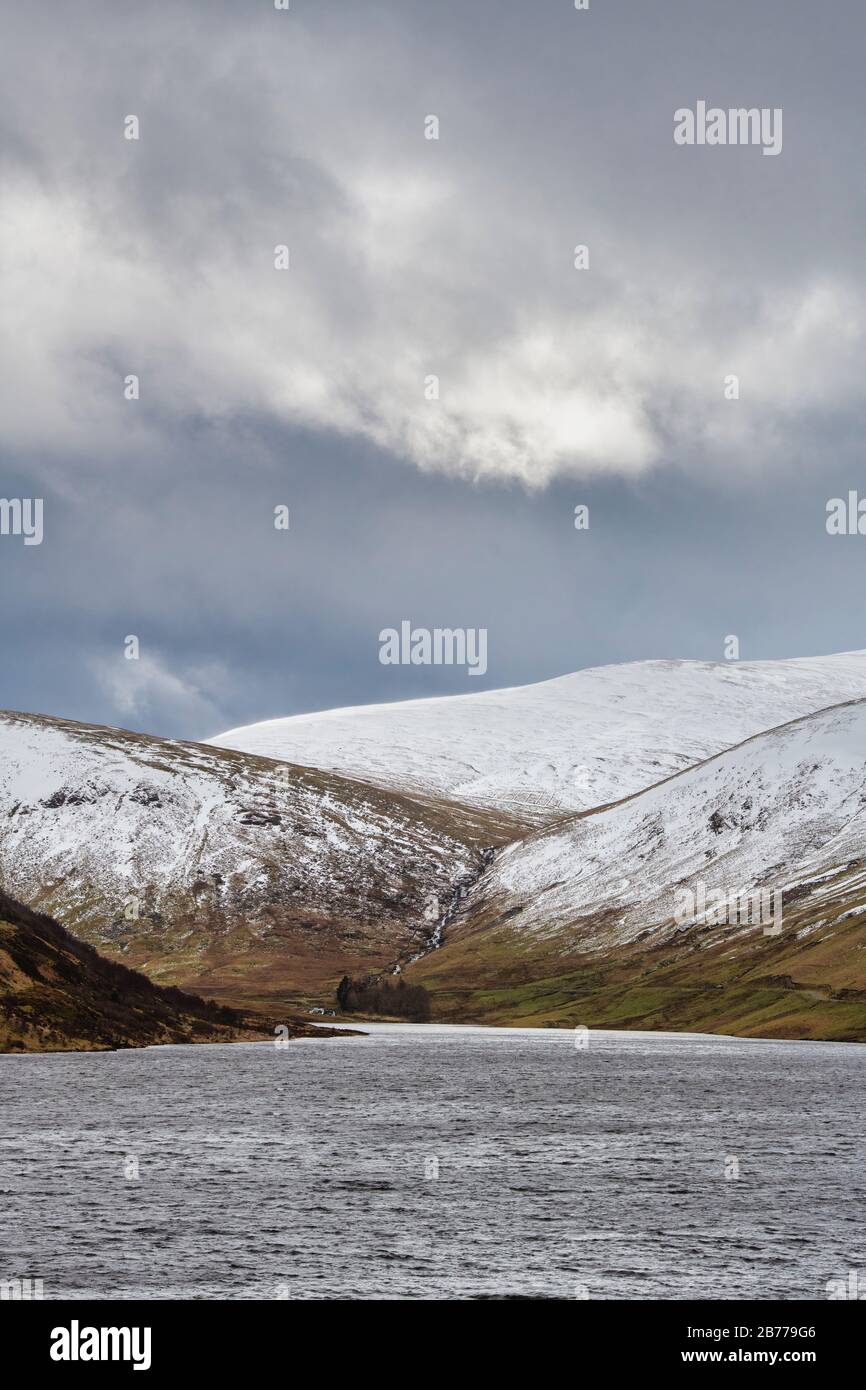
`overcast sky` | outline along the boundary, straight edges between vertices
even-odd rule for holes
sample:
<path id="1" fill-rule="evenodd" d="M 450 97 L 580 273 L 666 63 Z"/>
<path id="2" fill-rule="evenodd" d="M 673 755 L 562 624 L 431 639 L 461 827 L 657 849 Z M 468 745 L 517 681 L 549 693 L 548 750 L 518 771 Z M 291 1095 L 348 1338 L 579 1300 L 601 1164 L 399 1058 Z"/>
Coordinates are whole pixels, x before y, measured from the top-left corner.
<path id="1" fill-rule="evenodd" d="M 593 0 L 585 13 L 566 0 L 293 1 L 285 13 L 268 0 L 54 0 L 34 6 L 0 0 L 0 496 L 44 498 L 44 543 L 1 536 L 3 706 L 198 738 L 242 722 L 335 705 L 480 689 L 546 678 L 597 663 L 664 655 L 721 659 L 726 635 L 737 634 L 743 660 L 865 647 L 866 537 L 826 534 L 826 499 L 865 487 L 863 383 L 866 379 L 862 56 L 866 22 L 861 2 L 800 0 Z M 417 625 L 488 628 L 488 672 L 379 664 L 378 632 L 407 618 Z M 674 111 L 697 104 L 783 109 L 783 150 L 675 145 Z M 124 660 L 126 635 L 139 636 L 141 660 Z M 590 506 L 589 531 L 573 528 L 578 503 Z M 290 507 L 290 531 L 273 528 L 277 505 Z M 274 269 L 274 247 L 289 246 L 290 270 Z M 124 399 L 126 375 L 140 377 L 140 400 Z M 577 244 L 589 247 L 589 269 L 574 269 Z M 126 116 L 138 117 L 140 139 L 124 139 Z M 728 375 L 739 376 L 739 400 L 724 397 Z M 439 400 L 424 398 L 428 376 L 439 377 Z M 439 119 L 439 140 L 424 138 L 429 115 Z"/>

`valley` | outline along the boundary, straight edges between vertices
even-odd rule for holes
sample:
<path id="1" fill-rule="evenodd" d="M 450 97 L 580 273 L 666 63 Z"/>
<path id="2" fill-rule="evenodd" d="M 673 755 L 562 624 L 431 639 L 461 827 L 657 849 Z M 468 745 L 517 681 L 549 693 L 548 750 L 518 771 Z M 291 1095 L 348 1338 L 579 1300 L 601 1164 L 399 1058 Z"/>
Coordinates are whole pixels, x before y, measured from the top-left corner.
<path id="1" fill-rule="evenodd" d="M 764 663 L 645 662 L 586 671 L 531 687 L 280 719 L 197 745 L 11 711 L 0 717 L 0 887 L 58 920 L 109 958 L 232 1006 L 282 1014 L 334 1007 L 337 983 L 398 976 L 428 991 L 432 1019 L 561 1028 L 580 1026 L 732 1033 L 760 1037 L 866 1040 L 866 653 Z M 772 928 L 731 911 L 707 912 L 713 901 L 775 904 Z M 682 902 L 704 905 L 692 919 Z"/>

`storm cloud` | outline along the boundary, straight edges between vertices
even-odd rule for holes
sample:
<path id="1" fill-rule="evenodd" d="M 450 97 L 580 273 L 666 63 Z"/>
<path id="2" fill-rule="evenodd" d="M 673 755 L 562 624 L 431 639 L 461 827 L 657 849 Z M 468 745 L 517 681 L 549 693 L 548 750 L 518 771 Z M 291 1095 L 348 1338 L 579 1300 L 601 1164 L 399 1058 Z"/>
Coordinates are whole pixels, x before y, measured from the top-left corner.
<path id="1" fill-rule="evenodd" d="M 593 662 L 653 655 L 721 656 L 725 634 L 740 633 L 744 658 L 864 646 L 859 598 L 863 567 L 856 538 L 826 536 L 824 500 L 857 485 L 862 473 L 864 347 L 861 8 L 840 3 L 827 15 L 808 3 L 590 3 L 332 3 L 98 3 L 4 6 L 0 130 L 2 496 L 45 498 L 45 542 L 25 552 L 15 536 L 1 538 L 6 704 L 187 735 L 299 709 L 537 679 Z M 376 659 L 376 633 L 403 620 L 490 629 L 490 661 L 483 683 L 448 670 L 383 669 Z M 674 143 L 674 112 L 698 103 L 784 110 L 784 145 L 772 160 L 752 146 L 686 147 Z M 140 635 L 143 661 L 123 665 L 123 637 Z M 590 530 L 574 532 L 575 504 L 590 505 Z M 290 507 L 290 531 L 274 531 L 273 508 Z M 286 245 L 290 269 L 275 270 L 275 248 Z M 123 138 L 128 115 L 138 117 L 138 140 Z M 138 400 L 124 397 L 128 376 L 138 377 Z"/>

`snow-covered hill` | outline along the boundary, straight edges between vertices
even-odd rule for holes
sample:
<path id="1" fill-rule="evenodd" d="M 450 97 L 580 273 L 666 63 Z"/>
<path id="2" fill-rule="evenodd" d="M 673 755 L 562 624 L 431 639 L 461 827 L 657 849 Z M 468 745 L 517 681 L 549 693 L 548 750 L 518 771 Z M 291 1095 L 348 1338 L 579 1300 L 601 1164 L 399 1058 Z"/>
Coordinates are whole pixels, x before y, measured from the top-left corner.
<path id="1" fill-rule="evenodd" d="M 609 991 L 652 976 L 652 999 L 704 999 L 725 982 L 705 985 L 701 970 L 717 951 L 727 970 L 754 929 L 683 922 L 679 895 L 683 889 L 730 895 L 759 888 L 783 892 L 783 929 L 810 950 L 809 989 L 832 1004 L 833 1019 L 809 1023 L 821 1037 L 866 1035 L 866 890 L 866 652 L 785 662 L 743 663 L 646 662 L 598 669 L 512 690 L 303 716 L 235 731 L 203 746 L 28 715 L 0 714 L 0 890 L 51 914 L 102 951 L 165 981 L 234 1003 L 325 1002 L 342 974 L 361 975 L 400 965 L 437 991 L 443 1011 L 504 1009 L 517 990 L 520 1007 L 543 1013 L 535 986 L 565 1010 L 581 989 L 582 1007 Z M 663 1026 L 718 1026 L 713 1010 L 677 1014 L 606 995 L 604 1021 L 660 1019 Z M 657 992 L 657 944 L 681 973 Z M 791 960 L 767 937 L 774 972 L 791 974 Z M 721 1019 L 727 1027 L 764 1028 L 765 1016 Z M 789 1035 L 801 1036 L 802 1016 L 783 1012 Z"/>
<path id="2" fill-rule="evenodd" d="M 777 905 L 784 925 L 785 900 L 838 896 L 840 875 L 847 889 L 866 883 L 866 699 L 811 714 L 748 740 L 688 770 L 608 808 L 566 819 L 502 850 L 470 895 L 459 920 L 475 929 L 507 920 L 512 931 L 558 940 L 572 949 L 603 953 L 640 939 L 655 943 L 659 932 L 675 934 L 709 924 L 751 930 L 736 914 L 744 893 L 764 887 L 766 926 L 778 925 Z M 689 912 L 684 890 L 692 893 L 697 914 Z M 781 892 L 779 904 L 768 894 Z"/>
<path id="3" fill-rule="evenodd" d="M 866 696 L 866 651 L 816 658 L 760 662 L 649 661 L 589 669 L 538 684 L 490 692 L 343 709 L 272 720 L 231 730 L 209 741 L 213 744 L 357 777 L 380 786 L 450 798 L 476 805 L 511 810 L 541 823 L 567 810 L 583 810 L 629 795 L 765 729 L 845 700 Z"/>
<path id="4" fill-rule="evenodd" d="M 388 794 L 353 781 L 243 754 L 36 716 L 8 713 L 0 715 L 0 889 L 53 915 L 93 944 L 162 980 L 240 1001 L 282 997 L 336 982 L 342 973 L 381 969 L 424 943 L 451 904 L 458 886 L 479 872 L 485 848 L 515 834 L 490 815 Z"/>

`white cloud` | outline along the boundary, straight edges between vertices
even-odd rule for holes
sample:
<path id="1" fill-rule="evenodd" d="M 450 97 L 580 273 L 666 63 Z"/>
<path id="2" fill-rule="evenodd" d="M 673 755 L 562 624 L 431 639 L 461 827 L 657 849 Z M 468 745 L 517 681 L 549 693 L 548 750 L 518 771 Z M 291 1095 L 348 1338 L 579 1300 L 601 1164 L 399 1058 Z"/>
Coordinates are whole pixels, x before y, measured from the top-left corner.
<path id="1" fill-rule="evenodd" d="M 170 670 L 159 655 L 145 654 L 136 659 L 127 659 L 121 648 L 115 656 L 103 655 L 91 662 L 91 669 L 101 690 L 124 723 L 161 723 L 185 733 L 188 737 L 204 737 L 203 731 L 223 727 L 225 718 L 215 694 L 227 694 L 230 688 L 229 678 L 223 668 L 215 665 L 187 670 L 182 675 Z"/>
<path id="2" fill-rule="evenodd" d="M 399 35 L 382 39 L 395 76 L 380 107 L 352 68 L 352 33 L 329 29 L 327 50 L 300 22 L 293 31 L 290 95 L 277 36 L 223 25 L 202 45 L 191 33 L 172 33 L 157 97 L 143 99 L 141 143 L 122 141 L 119 118 L 148 84 L 127 67 L 95 106 L 76 74 L 63 73 L 67 120 L 7 101 L 39 150 L 38 171 L 22 162 L 5 170 L 0 245 L 7 339 L 0 361 L 5 437 L 22 448 L 88 450 L 97 455 L 151 440 L 181 419 L 261 413 L 287 423 L 369 439 L 422 468 L 541 485 L 558 475 L 639 474 L 661 460 L 672 435 L 688 447 L 734 447 L 745 464 L 758 442 L 794 433 L 803 407 L 837 408 L 856 398 L 864 364 L 862 294 L 840 269 L 792 286 L 780 297 L 739 270 L 740 314 L 730 313 L 731 287 L 703 274 L 700 244 L 690 263 L 647 257 L 642 226 L 614 220 L 587 196 L 586 219 L 595 229 L 591 270 L 573 270 L 571 241 L 548 205 L 528 197 L 522 167 L 504 132 L 493 159 L 457 139 L 474 93 L 456 88 L 443 93 L 443 140 L 422 139 L 423 106 L 412 89 L 423 80 L 423 58 L 401 46 Z M 150 53 L 131 52 L 154 82 L 164 52 L 156 40 L 171 12 L 150 24 Z M 121 378 L 129 371 L 141 376 L 141 403 L 124 403 Z M 733 371 L 741 379 L 741 402 L 723 403 L 722 380 Z M 292 270 L 273 270 L 273 247 L 284 240 L 291 246 Z M 424 380 L 431 373 L 440 379 L 440 399 L 425 400 Z"/>

